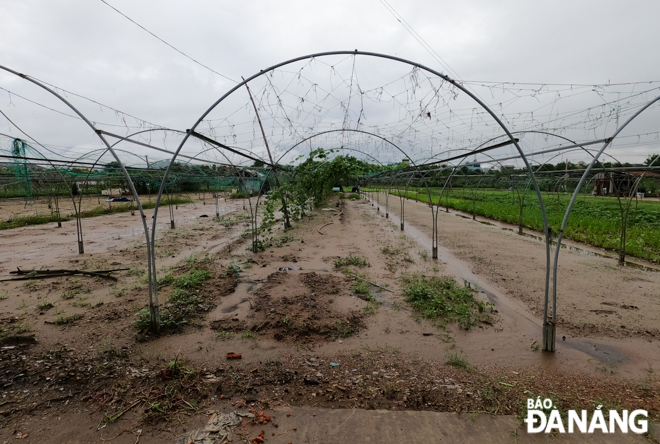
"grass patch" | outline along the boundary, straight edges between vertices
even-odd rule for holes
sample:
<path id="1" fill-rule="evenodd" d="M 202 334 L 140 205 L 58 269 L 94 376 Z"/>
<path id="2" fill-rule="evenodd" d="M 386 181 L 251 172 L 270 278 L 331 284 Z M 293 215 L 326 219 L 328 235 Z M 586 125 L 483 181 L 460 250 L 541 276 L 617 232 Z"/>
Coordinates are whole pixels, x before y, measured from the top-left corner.
<path id="1" fill-rule="evenodd" d="M 421 274 L 416 274 L 402 277 L 404 289 L 404 298 L 414 309 L 425 318 L 440 321 L 439 323 L 458 322 L 461 327 L 468 329 L 477 324 L 480 318 L 488 316 L 485 312 L 487 307 L 493 304 L 475 300 L 472 290 L 466 286 L 459 286 L 452 277 L 438 277 L 432 276 L 428 277 Z"/>
<path id="2" fill-rule="evenodd" d="M 174 278 L 172 274 L 171 273 L 157 280 L 158 288 L 163 287 L 169 285 L 170 285 L 174 282 Z"/>
<path id="3" fill-rule="evenodd" d="M 15 333 L 19 334 L 24 333 L 28 333 L 34 331 L 34 325 L 26 321 L 23 321 L 15 325 L 17 326 L 14 328 Z"/>
<path id="4" fill-rule="evenodd" d="M 224 341 L 233 338 L 234 332 L 222 331 L 218 333 L 217 333 L 215 337 L 216 340 Z"/>
<path id="5" fill-rule="evenodd" d="M 197 317 L 200 311 L 206 310 L 204 303 L 205 296 L 199 289 L 205 281 L 211 277 L 211 273 L 207 270 L 192 268 L 189 272 L 176 278 L 172 277 L 171 283 L 175 289 L 171 295 L 161 307 L 160 311 L 161 325 L 161 329 L 166 330 L 174 330 L 179 329 L 190 322 L 193 318 Z M 137 313 L 137 319 L 134 323 L 135 328 L 140 331 L 147 329 L 151 323 L 151 317 L 149 308 L 145 307 Z"/>
<path id="6" fill-rule="evenodd" d="M 350 324 L 338 322 L 334 324 L 333 328 L 339 338 L 346 338 L 350 336 L 354 333 L 353 328 Z"/>
<path id="7" fill-rule="evenodd" d="M 256 340 L 257 336 L 256 333 L 249 331 L 245 331 L 241 334 L 241 338 L 243 341 L 250 340 Z"/>
<path id="8" fill-rule="evenodd" d="M 353 292 L 359 295 L 366 295 L 368 298 L 371 297 L 370 286 L 366 281 L 357 279 L 353 286 Z"/>
<path id="9" fill-rule="evenodd" d="M 265 362 L 267 366 L 268 365 L 272 365 L 277 366 L 281 365 L 281 361 L 279 357 L 269 357 L 271 358 L 267 358 Z"/>
<path id="10" fill-rule="evenodd" d="M 375 300 L 372 296 L 371 298 L 363 309 L 363 313 L 366 315 L 371 315 L 375 314 L 382 305 L 382 302 Z"/>
<path id="11" fill-rule="evenodd" d="M 251 193 L 240 191 L 239 192 L 231 193 L 228 197 L 228 199 L 248 199 L 251 197 L 250 194 Z"/>
<path id="12" fill-rule="evenodd" d="M 351 266 L 351 265 L 359 267 L 371 267 L 370 263 L 367 258 L 362 257 L 353 255 L 353 253 L 349 253 L 348 257 L 344 258 L 339 258 L 335 259 L 334 264 L 335 268 L 340 268 L 346 266 Z"/>
<path id="13" fill-rule="evenodd" d="M 81 314 L 73 313 L 75 314 L 67 315 L 63 313 L 57 315 L 53 323 L 57 325 L 64 325 L 69 324 L 78 320 L 83 317 L 82 316 Z"/>
<path id="14" fill-rule="evenodd" d="M 384 254 L 391 255 L 396 255 L 400 253 L 401 251 L 402 250 L 398 248 L 390 245 L 388 244 L 381 248 L 381 250 Z"/>
<path id="15" fill-rule="evenodd" d="M 37 306 L 39 310 L 45 311 L 50 309 L 54 307 L 54 305 L 52 302 L 44 301 L 42 302 L 40 302 Z"/>
<path id="16" fill-rule="evenodd" d="M 459 352 L 454 351 L 448 355 L 446 360 L 446 364 L 452 366 L 459 368 L 468 369 L 470 368 L 468 363 L 465 357 Z"/>
<path id="17" fill-rule="evenodd" d="M 0 222 L 0 230 L 57 222 L 58 220 L 57 215 L 43 214 L 45 215 L 34 215 L 14 217 L 6 221 Z M 110 207 L 102 205 L 92 209 L 80 212 L 82 218 L 94 217 L 131 211 L 131 204 L 125 204 L 113 203 Z M 191 200 L 178 197 L 172 197 L 172 204 L 179 205 L 190 203 Z M 155 207 L 155 201 L 153 202 L 142 202 L 143 209 L 150 209 Z M 62 215 L 60 221 L 69 221 L 74 219 L 75 215 Z M 132 207 L 137 211 L 135 206 Z"/>
<path id="18" fill-rule="evenodd" d="M 190 272 L 184 275 L 177 278 L 175 282 L 174 286 L 179 289 L 191 289 L 195 288 L 199 286 L 206 280 L 210 278 L 210 272 L 206 270 L 196 269 L 192 269 Z"/>
<path id="19" fill-rule="evenodd" d="M 90 306 L 90 304 L 87 300 L 87 297 L 81 297 L 80 299 L 72 303 L 72 306 L 77 307 L 85 307 Z"/>

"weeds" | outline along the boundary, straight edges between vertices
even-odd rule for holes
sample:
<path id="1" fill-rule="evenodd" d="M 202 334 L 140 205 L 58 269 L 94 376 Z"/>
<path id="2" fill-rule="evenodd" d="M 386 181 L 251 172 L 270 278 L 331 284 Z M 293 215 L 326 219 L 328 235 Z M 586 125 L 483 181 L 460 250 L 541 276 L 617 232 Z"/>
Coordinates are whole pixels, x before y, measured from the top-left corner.
<path id="1" fill-rule="evenodd" d="M 175 289 L 167 301 L 162 307 L 160 313 L 162 329 L 178 329 L 189 323 L 192 318 L 196 317 L 198 312 L 205 309 L 203 304 L 204 296 L 200 291 L 199 288 L 211 275 L 210 271 L 193 268 L 187 273 L 175 279 L 173 277 L 172 282 Z M 149 327 L 151 323 L 151 316 L 148 306 L 137 312 L 138 319 L 134 322 L 134 326 L 140 331 Z M 198 259 L 194 259 L 190 261 L 198 264 Z"/>
<path id="2" fill-rule="evenodd" d="M 34 325 L 26 321 L 24 321 L 17 324 L 14 330 L 16 334 L 27 333 L 34 331 Z"/>
<path id="3" fill-rule="evenodd" d="M 338 322 L 334 324 L 333 328 L 340 339 L 341 338 L 346 338 L 350 336 L 354 333 L 353 328 L 350 324 Z"/>
<path id="4" fill-rule="evenodd" d="M 72 303 L 72 306 L 77 307 L 86 307 L 90 305 L 91 304 L 87 301 L 87 297 L 81 297 L 79 300 Z"/>
<path id="5" fill-rule="evenodd" d="M 52 302 L 44 301 L 42 302 L 40 302 L 37 306 L 39 310 L 45 311 L 50 309 L 54 307 L 54 305 Z"/>
<path id="6" fill-rule="evenodd" d="M 349 253 L 348 257 L 344 258 L 339 258 L 335 259 L 334 264 L 335 268 L 341 268 L 345 266 L 351 266 L 351 265 L 359 267 L 371 267 L 370 263 L 367 258 L 362 257 L 353 255 L 353 253 Z"/>
<path id="7" fill-rule="evenodd" d="M 492 303 L 485 303 L 475 300 L 472 290 L 467 287 L 460 287 L 452 277 L 428 277 L 421 274 L 416 274 L 403 277 L 404 291 L 404 298 L 419 313 L 426 318 L 444 322 L 458 322 L 461 327 L 468 329 L 477 323 L 480 317 L 489 316 L 484 313 L 486 306 L 492 306 Z"/>
<path id="8" fill-rule="evenodd" d="M 366 315 L 372 315 L 376 313 L 381 306 L 382 302 L 375 300 L 372 296 L 371 298 L 363 309 L 363 313 Z"/>
<path id="9" fill-rule="evenodd" d="M 210 278 L 210 272 L 206 270 L 197 269 L 193 269 L 187 274 L 180 277 L 176 279 L 175 286 L 180 289 L 190 289 L 195 288 L 199 286 L 206 280 Z"/>
<path id="10" fill-rule="evenodd" d="M 382 247 L 381 250 L 384 254 L 391 255 L 396 255 L 400 253 L 401 251 L 400 249 L 392 246 L 388 244 Z"/>
<path id="11" fill-rule="evenodd" d="M 76 313 L 69 315 L 67 315 L 62 313 L 57 315 L 53 323 L 57 325 L 65 325 L 74 322 L 79 319 L 83 317 L 82 316 L 81 314 Z"/>
<path id="12" fill-rule="evenodd" d="M 137 269 L 132 269 L 127 272 L 127 276 L 131 276 L 131 277 L 135 276 L 138 277 L 142 277 L 146 272 L 144 269 L 140 268 L 135 268 Z"/>
<path id="13" fill-rule="evenodd" d="M 109 357 L 116 356 L 119 354 L 118 353 L 115 347 L 111 342 L 107 341 L 106 341 L 101 344 L 101 345 L 97 351 L 97 355 L 101 357 Z"/>
<path id="14" fill-rule="evenodd" d="M 353 285 L 353 292 L 359 295 L 366 295 L 368 299 L 369 298 L 371 297 L 370 286 L 366 281 L 362 280 L 357 280 Z"/>
<path id="15" fill-rule="evenodd" d="M 256 333 L 249 331 L 244 331 L 241 335 L 241 340 L 243 341 L 252 340 L 256 340 L 257 336 Z"/>
<path id="16" fill-rule="evenodd" d="M 170 273 L 165 276 L 157 280 L 158 288 L 160 288 L 165 286 L 170 285 L 174 282 L 174 278 L 172 274 Z"/>
<path id="17" fill-rule="evenodd" d="M 449 354 L 446 360 L 446 364 L 456 367 L 466 369 L 466 370 L 470 368 L 468 363 L 465 357 L 460 353 L 455 351 Z"/>
<path id="18" fill-rule="evenodd" d="M 218 333 L 217 333 L 215 337 L 215 339 L 221 341 L 225 341 L 230 339 L 233 337 L 233 333 L 231 332 L 226 331 L 222 331 Z"/>
<path id="19" fill-rule="evenodd" d="M 272 358 L 267 358 L 265 362 L 267 366 L 268 365 L 272 365 L 277 366 L 281 365 L 281 361 L 279 357 L 270 357 Z"/>

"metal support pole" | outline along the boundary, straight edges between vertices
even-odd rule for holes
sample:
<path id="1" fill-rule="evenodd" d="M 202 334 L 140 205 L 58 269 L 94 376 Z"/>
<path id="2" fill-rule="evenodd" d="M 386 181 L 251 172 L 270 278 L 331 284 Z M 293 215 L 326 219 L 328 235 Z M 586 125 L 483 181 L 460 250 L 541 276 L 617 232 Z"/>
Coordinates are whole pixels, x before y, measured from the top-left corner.
<path id="1" fill-rule="evenodd" d="M 388 189 L 385 195 L 386 205 L 386 218 L 389 218 L 389 205 L 388 207 L 389 199 L 389 189 Z"/>
<path id="2" fill-rule="evenodd" d="M 556 350 L 555 346 L 556 342 L 556 324 L 551 321 L 547 321 L 543 326 L 543 344 L 542 351 L 554 352 Z"/>
<path id="3" fill-rule="evenodd" d="M 431 205 L 431 209 L 433 221 L 432 246 L 432 259 L 438 259 L 437 233 L 438 231 L 437 221 L 438 211 L 434 211 L 432 203 Z"/>
<path id="4" fill-rule="evenodd" d="M 269 157 L 273 170 L 274 177 L 278 188 L 281 187 L 277 172 L 276 166 L 273 159 L 266 136 L 260 117 L 259 113 L 248 85 L 243 77 L 244 84 L 247 90 L 255 112 L 261 131 L 263 138 Z M 291 226 L 286 200 L 284 193 L 282 193 L 282 209 L 284 217 L 284 228 L 287 229 L 291 228 Z"/>

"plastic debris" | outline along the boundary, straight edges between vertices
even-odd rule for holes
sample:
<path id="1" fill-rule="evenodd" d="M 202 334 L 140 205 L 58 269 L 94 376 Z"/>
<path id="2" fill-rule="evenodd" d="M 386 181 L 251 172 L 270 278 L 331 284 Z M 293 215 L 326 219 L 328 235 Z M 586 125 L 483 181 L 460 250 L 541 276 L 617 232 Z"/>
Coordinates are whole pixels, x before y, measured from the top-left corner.
<path id="1" fill-rule="evenodd" d="M 331 362 L 330 365 L 332 367 L 336 367 L 341 365 L 339 363 Z"/>
<path id="2" fill-rule="evenodd" d="M 232 412 L 227 414 L 214 412 L 204 428 L 196 429 L 181 436 L 176 440 L 176 444 L 225 444 L 232 441 L 230 437 L 232 433 L 231 429 L 241 424 L 241 416 L 253 418 L 253 414 L 244 414 L 236 412 Z"/>

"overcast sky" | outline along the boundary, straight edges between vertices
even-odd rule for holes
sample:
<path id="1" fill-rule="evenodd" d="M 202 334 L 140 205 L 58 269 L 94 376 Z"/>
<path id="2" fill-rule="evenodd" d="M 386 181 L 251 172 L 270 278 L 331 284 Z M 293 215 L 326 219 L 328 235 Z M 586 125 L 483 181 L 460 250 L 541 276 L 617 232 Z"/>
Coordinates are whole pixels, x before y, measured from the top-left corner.
<path id="1" fill-rule="evenodd" d="M 466 81 L 596 84 L 660 81 L 660 59 L 658 55 L 660 2 L 646 1 L 426 1 L 387 0 L 389 4 L 444 62 L 439 62 L 379 0 L 317 2 L 313 1 L 237 1 L 107 0 L 110 4 L 189 56 L 230 79 L 239 80 L 286 59 L 314 52 L 357 49 L 394 55 L 420 63 Z M 126 19 L 99 0 L 6 0 L 0 3 L 0 64 L 158 125 L 184 130 L 190 127 L 203 111 L 235 83 L 191 61 Z M 0 110 L 39 142 L 68 153 L 102 146 L 81 122 L 44 110 L 0 89 Z M 0 71 L 0 87 L 69 114 L 67 109 L 23 80 Z M 121 117 L 74 96 L 66 96 L 97 120 L 116 123 Z M 640 161 L 658 147 L 650 142 L 633 150 L 618 152 L 628 161 Z M 638 132 L 660 131 L 657 111 L 634 129 Z M 23 136 L 0 114 L 0 133 Z"/>

